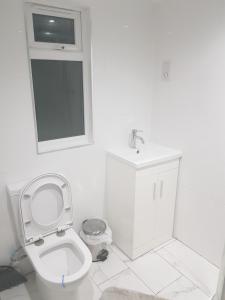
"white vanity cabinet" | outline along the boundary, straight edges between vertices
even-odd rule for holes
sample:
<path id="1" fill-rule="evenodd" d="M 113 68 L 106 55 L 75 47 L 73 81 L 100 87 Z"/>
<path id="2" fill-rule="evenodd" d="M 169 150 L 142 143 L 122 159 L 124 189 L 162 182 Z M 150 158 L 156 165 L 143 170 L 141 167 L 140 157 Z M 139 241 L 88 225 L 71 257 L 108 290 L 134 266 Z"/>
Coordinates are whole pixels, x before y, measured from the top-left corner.
<path id="1" fill-rule="evenodd" d="M 113 233 L 113 240 L 118 247 L 123 251 L 132 259 L 133 259 L 147 252 L 172 238 L 173 232 L 175 204 L 176 198 L 177 184 L 180 156 L 178 155 L 166 160 L 156 164 L 155 165 L 153 159 L 150 164 L 144 167 L 140 167 L 140 165 L 127 161 L 113 154 L 108 154 L 107 159 L 106 189 L 107 211 L 107 218 Z"/>

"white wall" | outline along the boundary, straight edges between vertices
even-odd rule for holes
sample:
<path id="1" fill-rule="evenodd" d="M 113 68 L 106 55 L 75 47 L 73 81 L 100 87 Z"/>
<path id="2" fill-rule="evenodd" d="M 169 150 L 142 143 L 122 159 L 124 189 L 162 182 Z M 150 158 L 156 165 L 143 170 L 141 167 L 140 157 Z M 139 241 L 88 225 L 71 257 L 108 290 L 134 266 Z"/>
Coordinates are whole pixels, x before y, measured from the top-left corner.
<path id="1" fill-rule="evenodd" d="M 175 234 L 181 240 L 214 263 L 219 265 L 225 236 L 225 103 L 225 13 L 223 0 L 165 0 L 156 2 L 153 14 L 154 18 L 156 67 L 155 72 L 155 89 L 151 123 L 152 139 L 166 145 L 182 149 L 184 156 L 180 181 L 179 195 L 177 208 Z M 163 60 L 171 60 L 171 79 L 168 83 L 161 80 L 161 68 Z"/>
<path id="2" fill-rule="evenodd" d="M 9 257 L 16 246 L 11 219 L 8 209 L 8 201 L 5 188 L 6 184 L 30 178 L 44 172 L 61 172 L 71 181 L 75 210 L 76 227 L 86 217 L 103 214 L 105 161 L 104 150 L 112 144 L 127 142 L 129 131 L 133 126 L 143 128 L 147 134 L 149 127 L 152 70 L 151 65 L 151 37 L 149 33 L 150 23 L 150 0 L 137 0 L 82 0 L 80 4 L 90 6 L 92 22 L 93 58 L 93 111 L 95 138 L 95 145 L 77 149 L 73 149 L 40 155 L 36 154 L 35 136 L 27 55 L 22 0 L 0 0 L 0 7 L 0 138 L 1 142 L 0 151 L 0 265 L 8 262 Z M 75 1 L 57 1 L 70 8 Z M 55 1 L 47 1 L 51 4 Z"/>
<path id="3" fill-rule="evenodd" d="M 44 172 L 63 172 L 71 182 L 76 216 L 75 223 L 76 229 L 83 218 L 95 215 L 103 216 L 104 198 L 104 182 L 105 162 L 104 149 L 113 145 L 127 142 L 129 130 L 133 127 L 143 128 L 148 136 L 150 119 L 152 139 L 166 145 L 183 150 L 184 155 L 177 208 L 175 234 L 181 240 L 213 262 L 219 264 L 225 233 L 225 184 L 225 140 L 224 135 L 225 87 L 225 32 L 223 0 L 156 0 L 151 20 L 151 2 L 147 0 L 106 0 L 71 0 L 63 1 L 64 6 L 71 7 L 76 3 L 90 7 L 92 23 L 93 81 L 93 109 L 95 140 L 95 145 L 87 147 L 62 151 L 41 155 L 36 154 L 35 136 L 26 45 L 22 0 L 0 0 L 0 135 L 1 140 L 0 151 L 0 264 L 7 263 L 10 255 L 16 246 L 5 187 L 6 184 L 32 177 Z M 161 62 L 171 59 L 171 79 L 168 83 L 161 81 Z M 155 33 L 155 73 L 153 111 L 151 112 L 153 63 L 152 58 L 152 28 Z M 48 3 L 62 3 L 60 0 L 49 0 Z"/>

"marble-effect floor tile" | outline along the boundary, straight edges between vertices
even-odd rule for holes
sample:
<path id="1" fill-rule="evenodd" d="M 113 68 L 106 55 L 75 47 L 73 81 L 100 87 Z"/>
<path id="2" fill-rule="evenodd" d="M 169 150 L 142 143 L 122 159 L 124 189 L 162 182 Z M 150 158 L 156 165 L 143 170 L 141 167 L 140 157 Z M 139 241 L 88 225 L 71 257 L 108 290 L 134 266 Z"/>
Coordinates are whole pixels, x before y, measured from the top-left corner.
<path id="1" fill-rule="evenodd" d="M 198 288 L 190 281 L 184 277 L 182 277 L 176 281 L 172 284 L 163 290 L 157 295 L 161 297 L 170 300 L 209 300 L 209 298 Z"/>
<path id="2" fill-rule="evenodd" d="M 107 281 L 99 286 L 102 291 L 110 287 L 114 287 L 121 288 L 134 291 L 143 293 L 148 294 L 154 294 L 129 268 L 118 275 Z"/>
<path id="3" fill-rule="evenodd" d="M 176 239 L 170 239 L 170 240 L 153 249 L 152 252 L 156 252 L 163 248 L 164 248 L 169 245 L 176 241 Z"/>
<path id="4" fill-rule="evenodd" d="M 161 257 L 167 261 L 176 269 L 183 274 L 205 293 L 208 297 L 212 296 L 215 292 L 217 284 L 218 276 L 218 269 L 192 250 L 181 243 L 181 242 L 177 241 L 172 243 L 161 249 L 157 252 Z"/>
<path id="5" fill-rule="evenodd" d="M 141 257 L 130 263 L 128 263 L 128 265 L 138 277 L 142 279 L 145 283 L 154 293 L 158 293 L 162 289 L 170 284 L 180 277 L 182 275 L 178 272 L 165 261 L 161 257 L 154 253 L 150 253 Z"/>
<path id="6" fill-rule="evenodd" d="M 109 247 L 109 251 L 112 252 L 117 255 L 120 260 L 125 263 L 127 263 L 131 261 L 128 257 L 129 256 L 127 256 L 115 245 L 113 244 Z"/>
<path id="7" fill-rule="evenodd" d="M 117 255 L 113 252 L 112 251 L 109 255 L 108 259 L 106 261 L 97 263 L 93 263 L 90 272 L 90 276 L 92 279 L 96 284 L 100 284 L 116 275 L 126 269 L 127 269 L 127 265 L 121 261 Z"/>

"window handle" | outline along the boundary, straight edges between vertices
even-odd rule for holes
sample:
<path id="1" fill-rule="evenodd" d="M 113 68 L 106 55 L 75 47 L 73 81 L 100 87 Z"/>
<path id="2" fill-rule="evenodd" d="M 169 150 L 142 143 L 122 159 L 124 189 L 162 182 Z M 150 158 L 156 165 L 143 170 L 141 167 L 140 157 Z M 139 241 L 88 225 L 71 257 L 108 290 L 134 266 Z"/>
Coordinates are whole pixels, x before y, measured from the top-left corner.
<path id="1" fill-rule="evenodd" d="M 65 46 L 58 46 L 60 47 L 56 47 L 55 50 L 65 50 Z"/>
<path id="2" fill-rule="evenodd" d="M 164 183 L 162 179 L 160 182 L 160 198 L 164 197 L 163 196 Z"/>

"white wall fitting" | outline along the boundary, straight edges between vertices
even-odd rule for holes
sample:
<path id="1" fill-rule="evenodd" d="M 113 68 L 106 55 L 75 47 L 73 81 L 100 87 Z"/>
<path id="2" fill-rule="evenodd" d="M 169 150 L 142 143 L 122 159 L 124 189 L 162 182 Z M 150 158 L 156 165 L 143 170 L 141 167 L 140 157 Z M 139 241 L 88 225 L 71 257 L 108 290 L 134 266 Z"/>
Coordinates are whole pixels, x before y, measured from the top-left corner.
<path id="1" fill-rule="evenodd" d="M 167 0 L 155 2 L 153 15 L 154 19 L 155 41 L 155 89 L 151 122 L 152 139 L 157 142 L 183 150 L 183 159 L 178 201 L 177 205 L 175 234 L 179 239 L 219 266 L 223 247 L 225 234 L 225 154 L 225 140 L 224 136 L 225 128 L 225 87 L 224 83 L 225 73 L 225 15 L 224 0 Z M 170 72 L 170 81 L 162 81 L 162 67 L 163 61 L 171 61 Z"/>
<path id="2" fill-rule="evenodd" d="M 5 184 L 31 178 L 45 172 L 58 172 L 64 174 L 71 184 L 73 196 L 76 228 L 84 218 L 97 215 L 102 216 L 103 212 L 105 169 L 105 154 L 104 149 L 119 143 L 127 143 L 128 133 L 132 127 L 143 128 L 147 134 L 149 127 L 152 73 L 151 65 L 152 51 L 150 28 L 150 16 L 151 3 L 147 0 L 143 0 L 140 6 L 139 0 L 112 0 L 108 1 L 102 0 L 65 1 L 38 1 L 43 4 L 62 5 L 68 8 L 73 8 L 76 4 L 89 7 L 91 11 L 92 31 L 93 95 L 93 111 L 95 144 L 92 146 L 55 152 L 41 155 L 36 154 L 35 134 L 26 44 L 23 8 L 23 0 L 1 0 L 0 5 L 0 37 L 1 43 L 0 54 L 0 135 L 1 139 L 0 158 L 0 264 L 7 263 L 11 254 L 16 247 L 14 234 L 8 207 L 8 201 Z"/>

